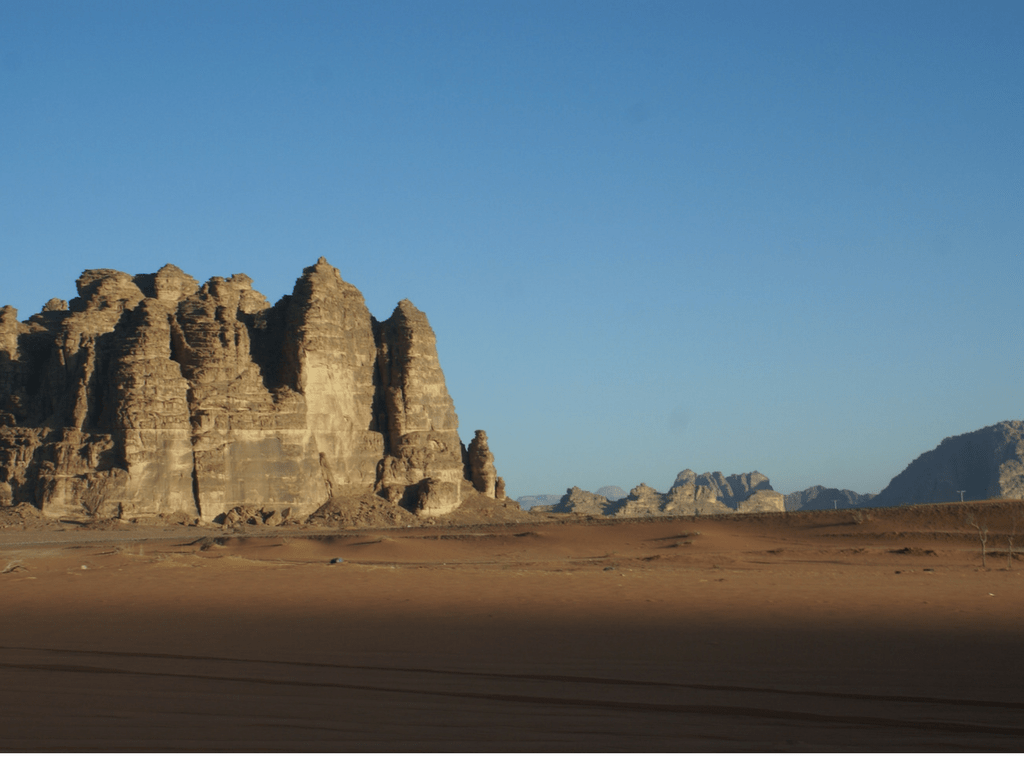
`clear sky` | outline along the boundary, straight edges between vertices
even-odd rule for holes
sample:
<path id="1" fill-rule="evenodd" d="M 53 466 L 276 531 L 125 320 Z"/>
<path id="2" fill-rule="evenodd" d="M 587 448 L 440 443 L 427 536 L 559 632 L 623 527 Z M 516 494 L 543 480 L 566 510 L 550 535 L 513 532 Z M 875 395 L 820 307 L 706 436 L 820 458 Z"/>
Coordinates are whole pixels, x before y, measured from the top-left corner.
<path id="1" fill-rule="evenodd" d="M 483 427 L 512 496 L 645 483 L 665 491 L 680 470 L 766 473 L 782 493 L 819 484 L 873 493 L 941 438 L 1024 416 L 1024 4 L 1019 1 L 844 2 L 421 0 L 409 2 L 0 0 L 0 304 L 14 304 L 24 320 L 52 296 L 69 299 L 81 271 L 102 266 L 139 274 L 173 262 L 198 279 L 244 271 L 272 302 L 291 290 L 302 269 L 323 255 L 363 292 L 371 313 L 384 320 L 401 298 L 410 298 L 431 320 L 465 443 Z"/>

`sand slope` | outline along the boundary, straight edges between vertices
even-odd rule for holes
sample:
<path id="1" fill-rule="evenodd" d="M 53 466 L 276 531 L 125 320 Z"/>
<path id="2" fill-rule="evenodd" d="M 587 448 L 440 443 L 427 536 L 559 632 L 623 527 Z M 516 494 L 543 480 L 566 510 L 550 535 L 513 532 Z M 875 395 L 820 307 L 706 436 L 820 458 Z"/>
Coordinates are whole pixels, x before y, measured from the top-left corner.
<path id="1" fill-rule="evenodd" d="M 871 519 L 856 525 L 849 511 L 740 518 L 558 523 L 234 537 L 178 529 L 141 541 L 138 534 L 94 531 L 87 537 L 49 531 L 0 533 L 0 611 L 0 746 L 6 750 L 669 750 L 1020 750 L 1024 740 L 1024 669 L 1020 663 L 1024 624 L 1024 561 L 1008 570 L 1005 552 L 981 570 L 979 541 L 951 506 L 870 511 Z M 1009 530 L 1014 504 L 985 507 L 993 531 Z M 992 533 L 989 545 L 1005 550 L 1005 537 Z"/>

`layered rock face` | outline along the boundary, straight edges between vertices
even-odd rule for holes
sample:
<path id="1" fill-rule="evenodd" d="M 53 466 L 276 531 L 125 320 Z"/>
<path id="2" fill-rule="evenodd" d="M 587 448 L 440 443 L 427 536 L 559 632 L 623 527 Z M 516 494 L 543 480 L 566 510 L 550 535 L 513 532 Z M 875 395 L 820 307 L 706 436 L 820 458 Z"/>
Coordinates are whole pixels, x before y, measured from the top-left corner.
<path id="1" fill-rule="evenodd" d="M 87 270 L 77 282 L 78 296 L 68 304 L 55 299 L 23 324 L 12 307 L 0 309 L 0 505 L 33 503 L 49 516 L 142 517 L 164 514 L 216 520 L 234 510 L 257 510 L 277 520 L 305 518 L 336 495 L 373 491 L 423 515 L 442 515 L 454 509 L 482 476 L 485 493 L 494 498 L 502 487 L 483 433 L 484 462 L 477 468 L 457 437 L 458 420 L 437 358 L 435 337 L 424 314 L 404 300 L 382 324 L 372 318 L 358 290 L 342 280 L 338 271 L 322 259 L 300 276 L 293 293 L 271 306 L 244 275 L 211 279 L 203 286 L 171 264 L 154 274 L 132 276 L 112 270 Z"/>
<path id="2" fill-rule="evenodd" d="M 896 477 L 872 500 L 871 505 L 879 507 L 906 504 L 937 503 L 960 501 L 962 489 L 965 502 L 998 498 L 1024 498 L 1024 421 L 1005 421 L 973 432 L 946 438 L 936 448 L 921 455 Z"/>
<path id="3" fill-rule="evenodd" d="M 626 498 L 611 504 L 609 514 L 619 517 L 644 517 L 686 513 L 672 509 L 666 496 L 646 484 L 642 483 L 630 491 Z"/>
<path id="4" fill-rule="evenodd" d="M 699 476 L 691 470 L 687 469 L 678 474 L 669 495 L 675 495 L 682 502 L 688 503 L 691 498 L 694 505 L 708 507 L 710 512 L 710 504 L 718 504 L 732 511 L 744 513 L 784 511 L 784 497 L 772 489 L 769 478 L 759 472 L 755 472 L 725 476 L 721 472 L 705 473 Z"/>
<path id="5" fill-rule="evenodd" d="M 384 409 L 382 416 L 388 456 L 378 465 L 377 487 L 386 497 L 405 504 L 428 517 L 443 514 L 458 506 L 463 481 L 472 471 L 457 433 L 458 421 L 437 358 L 435 337 L 425 315 L 404 299 L 389 319 L 378 327 L 379 354 L 378 364 Z"/>

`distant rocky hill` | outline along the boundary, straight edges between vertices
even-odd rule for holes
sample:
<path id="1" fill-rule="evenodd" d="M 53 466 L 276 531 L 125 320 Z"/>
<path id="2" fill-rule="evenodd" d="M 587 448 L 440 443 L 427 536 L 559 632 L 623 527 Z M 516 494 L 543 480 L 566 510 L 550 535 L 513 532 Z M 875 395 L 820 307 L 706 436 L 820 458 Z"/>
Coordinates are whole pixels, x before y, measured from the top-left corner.
<path id="1" fill-rule="evenodd" d="M 678 474 L 672 490 L 689 486 L 709 489 L 720 502 L 729 508 L 739 511 L 744 504 L 752 509 L 742 511 L 753 511 L 753 507 L 773 508 L 782 502 L 782 497 L 772 489 L 769 479 L 759 472 L 725 476 L 721 472 L 705 473 L 697 476 L 692 470 L 686 469 Z"/>
<path id="2" fill-rule="evenodd" d="M 110 269 L 86 270 L 77 281 L 78 296 L 69 302 L 53 299 L 23 324 L 11 306 L 0 309 L 0 506 L 31 504 L 50 517 L 142 519 L 161 514 L 202 521 L 259 518 L 261 522 L 304 519 L 328 503 L 355 494 L 371 494 L 421 516 L 446 515 L 477 495 L 500 500 L 505 494 L 483 431 L 465 448 L 459 438 L 457 416 L 437 357 L 435 337 L 425 315 L 408 300 L 400 301 L 391 317 L 381 322 L 371 316 L 359 291 L 322 258 L 299 277 L 293 292 L 272 306 L 244 274 L 212 278 L 203 285 L 171 264 L 152 274 L 130 275 Z"/>
<path id="3" fill-rule="evenodd" d="M 561 497 L 549 495 L 522 498 L 518 501 L 524 506 L 559 513 L 624 517 L 715 514 L 773 511 L 802 511 L 940 503 L 960 500 L 960 490 L 964 491 L 964 501 L 978 501 L 997 498 L 1024 498 L 1024 421 L 1006 421 L 969 433 L 944 439 L 938 447 L 921 455 L 877 495 L 817 486 L 783 496 L 773 490 L 767 477 L 759 472 L 725 476 L 720 472 L 698 474 L 688 469 L 681 471 L 668 493 L 662 494 L 645 484 L 635 487 L 627 496 L 619 487 L 607 486 L 593 493 L 574 487 Z"/>
<path id="4" fill-rule="evenodd" d="M 516 499 L 521 508 L 525 510 L 540 506 L 552 506 L 558 504 L 563 497 L 562 495 L 543 494 L 541 495 L 523 496 Z M 593 494 L 583 491 L 579 492 L 593 496 L 600 496 L 606 501 L 617 501 L 624 498 L 628 495 L 623 489 L 617 486 L 603 486 Z"/>
<path id="5" fill-rule="evenodd" d="M 626 491 L 620 487 L 611 485 L 603 486 L 596 491 L 596 493 L 605 497 L 610 501 L 617 501 L 624 498 L 628 495 Z"/>
<path id="6" fill-rule="evenodd" d="M 588 492 L 576 487 L 568 489 L 566 494 L 548 510 L 555 513 L 625 517 L 746 513 L 784 510 L 784 497 L 773 490 L 767 477 L 756 472 L 726 477 L 720 472 L 699 475 L 688 469 L 679 473 L 672 488 L 665 495 L 645 484 L 635 487 L 623 498 L 613 501 L 601 494 Z"/>
<path id="7" fill-rule="evenodd" d="M 921 455 L 896 477 L 872 501 L 872 506 L 891 506 L 959 501 L 962 489 L 965 502 L 998 498 L 1024 498 L 1024 421 L 1005 421 L 966 434 L 945 438 L 936 448 Z"/>
<path id="8" fill-rule="evenodd" d="M 517 498 L 516 501 L 522 509 L 527 510 L 539 506 L 545 506 L 557 504 L 562 497 L 558 495 L 548 494 L 522 496 Z"/>
<path id="9" fill-rule="evenodd" d="M 861 494 L 853 491 L 828 488 L 818 485 L 804 490 L 785 495 L 785 510 L 791 511 L 856 508 L 868 506 L 876 494 Z"/>

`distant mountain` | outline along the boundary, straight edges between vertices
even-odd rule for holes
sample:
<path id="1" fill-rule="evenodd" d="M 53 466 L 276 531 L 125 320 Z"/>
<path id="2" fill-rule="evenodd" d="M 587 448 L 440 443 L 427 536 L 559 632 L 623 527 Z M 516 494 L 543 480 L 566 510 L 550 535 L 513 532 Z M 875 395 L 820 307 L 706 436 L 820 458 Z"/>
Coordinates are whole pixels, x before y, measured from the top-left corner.
<path id="1" fill-rule="evenodd" d="M 825 487 L 818 485 L 804 490 L 785 495 L 785 511 L 805 511 L 812 510 L 857 508 L 869 505 L 875 494 L 862 494 L 851 491 Z"/>
<path id="2" fill-rule="evenodd" d="M 628 495 L 626 491 L 620 487 L 611 485 L 600 487 L 596 492 L 596 494 L 603 496 L 610 501 L 617 501 L 624 498 Z"/>
<path id="3" fill-rule="evenodd" d="M 541 495 L 524 496 L 516 499 L 522 509 L 526 510 L 536 506 L 550 506 L 557 505 L 565 497 L 562 495 L 541 494 Z M 628 494 L 621 487 L 608 485 L 601 487 L 594 493 L 585 492 L 577 488 L 575 490 L 589 497 L 601 496 L 605 501 L 614 502 L 626 498 Z M 570 493 L 575 489 L 570 489 L 566 493 Z"/>
<path id="4" fill-rule="evenodd" d="M 774 492 L 768 477 L 758 472 L 731 475 L 727 477 L 721 472 L 710 472 L 699 475 L 689 469 L 685 469 L 677 475 L 673 488 L 677 488 L 689 484 L 712 489 L 721 502 L 732 508 L 737 508 L 738 504 L 748 499 L 757 492 L 762 491 Z"/>
<path id="5" fill-rule="evenodd" d="M 516 501 L 522 509 L 527 510 L 536 506 L 542 506 L 555 505 L 561 500 L 562 495 L 535 495 L 518 497 Z"/>
<path id="6" fill-rule="evenodd" d="M 1024 421 L 1005 421 L 972 432 L 944 439 L 936 448 L 921 455 L 896 477 L 872 500 L 872 506 L 895 506 L 906 504 L 936 503 L 960 501 L 962 490 L 965 502 L 997 498 L 1024 498 Z"/>
<path id="7" fill-rule="evenodd" d="M 681 471 L 667 494 L 661 494 L 643 483 L 627 494 L 617 486 L 604 486 L 594 493 L 571 487 L 564 496 L 546 495 L 520 497 L 517 501 L 523 509 L 539 506 L 553 506 L 553 512 L 626 517 L 715 514 L 734 512 L 801 511 L 895 506 L 960 501 L 976 501 L 1001 498 L 1024 499 L 1024 421 L 1005 421 L 965 434 L 946 438 L 934 449 L 919 456 L 878 495 L 816 486 L 783 496 L 774 491 L 767 476 L 757 472 L 726 476 L 719 472 L 698 474 L 688 469 Z"/>
<path id="8" fill-rule="evenodd" d="M 550 510 L 555 513 L 597 516 L 638 517 L 769 512 L 784 511 L 784 496 L 772 490 L 768 477 L 756 472 L 726 477 L 720 472 L 699 475 L 688 469 L 679 473 L 673 487 L 664 495 L 643 483 L 614 501 L 604 494 L 622 490 L 612 487 L 604 487 L 597 493 L 588 492 L 576 487 L 570 488 Z"/>
<path id="9" fill-rule="evenodd" d="M 585 491 L 577 487 L 568 488 L 565 495 L 561 496 L 551 511 L 555 513 L 560 513 L 597 516 L 611 514 L 616 504 L 609 502 L 605 496 Z"/>

